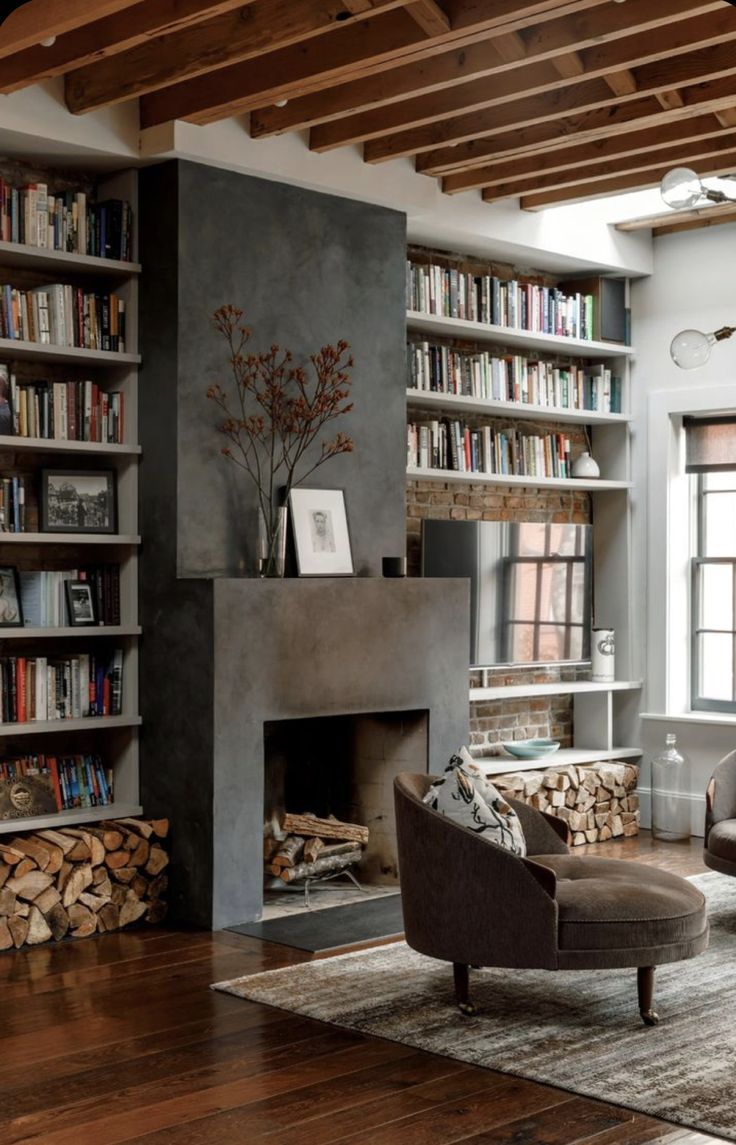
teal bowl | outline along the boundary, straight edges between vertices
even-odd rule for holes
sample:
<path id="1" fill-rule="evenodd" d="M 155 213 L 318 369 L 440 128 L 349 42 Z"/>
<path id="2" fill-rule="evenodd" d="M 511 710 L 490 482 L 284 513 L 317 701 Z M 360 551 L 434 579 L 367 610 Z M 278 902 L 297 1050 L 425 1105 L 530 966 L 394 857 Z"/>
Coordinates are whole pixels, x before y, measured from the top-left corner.
<path id="1" fill-rule="evenodd" d="M 502 746 L 508 753 L 516 758 L 524 760 L 542 758 L 552 754 L 560 748 L 560 742 L 556 740 L 540 738 L 523 741 L 503 742 Z"/>

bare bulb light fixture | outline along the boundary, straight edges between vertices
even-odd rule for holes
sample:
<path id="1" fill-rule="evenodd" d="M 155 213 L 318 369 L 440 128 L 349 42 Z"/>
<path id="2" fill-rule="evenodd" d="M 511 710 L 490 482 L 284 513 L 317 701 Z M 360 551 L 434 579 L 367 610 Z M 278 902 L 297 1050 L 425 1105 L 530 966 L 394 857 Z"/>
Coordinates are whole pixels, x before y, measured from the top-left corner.
<path id="1" fill-rule="evenodd" d="M 677 210 L 689 209 L 699 205 L 704 206 L 709 203 L 736 202 L 736 196 L 731 196 L 722 190 L 710 188 L 705 185 L 695 171 L 682 167 L 671 169 L 663 178 L 660 185 L 661 197 L 667 206 Z"/>
<path id="2" fill-rule="evenodd" d="M 52 47 L 56 42 L 56 35 L 51 35 L 44 38 L 39 42 L 41 46 L 48 48 Z"/>
<path id="3" fill-rule="evenodd" d="M 705 364 L 709 360 L 712 348 L 716 343 L 730 338 L 736 331 L 736 327 L 725 326 L 711 333 L 705 333 L 692 329 L 683 330 L 674 337 L 670 346 L 670 354 L 675 364 L 682 369 L 695 369 Z"/>

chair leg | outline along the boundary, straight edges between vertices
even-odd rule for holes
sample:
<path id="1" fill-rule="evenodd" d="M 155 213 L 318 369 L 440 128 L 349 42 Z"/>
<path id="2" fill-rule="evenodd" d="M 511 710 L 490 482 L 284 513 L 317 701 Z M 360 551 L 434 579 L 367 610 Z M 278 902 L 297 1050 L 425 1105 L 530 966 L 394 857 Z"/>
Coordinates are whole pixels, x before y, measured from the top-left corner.
<path id="1" fill-rule="evenodd" d="M 638 967 L 637 974 L 638 1001 L 641 1018 L 646 1026 L 653 1026 L 659 1023 L 659 1015 L 652 1009 L 655 967 Z"/>
<path id="2" fill-rule="evenodd" d="M 453 963 L 454 980 L 456 997 L 457 1004 L 462 1014 L 470 1017 L 476 1013 L 475 1007 L 470 1003 L 469 996 L 469 967 L 467 964 Z"/>

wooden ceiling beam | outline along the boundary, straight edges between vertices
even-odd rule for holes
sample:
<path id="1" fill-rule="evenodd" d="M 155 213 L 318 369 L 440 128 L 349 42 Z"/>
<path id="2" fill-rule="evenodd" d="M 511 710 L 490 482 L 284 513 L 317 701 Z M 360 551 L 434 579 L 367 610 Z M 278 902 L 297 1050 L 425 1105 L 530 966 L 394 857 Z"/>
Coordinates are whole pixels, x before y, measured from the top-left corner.
<path id="1" fill-rule="evenodd" d="M 550 62 L 518 67 L 502 74 L 487 75 L 440 91 L 315 126 L 309 144 L 317 152 L 360 142 L 379 141 L 370 154 L 378 157 L 385 146 L 387 157 L 400 157 L 425 148 L 412 146 L 415 139 L 432 135 L 432 124 L 438 124 L 440 141 L 459 141 L 484 132 L 456 128 L 461 123 L 465 129 L 478 112 L 483 123 L 492 122 L 498 113 L 504 118 L 506 110 L 489 112 L 503 104 L 516 106 L 542 95 L 546 114 L 525 119 L 522 112 L 516 118 L 519 123 L 552 117 L 606 102 L 601 92 L 611 95 L 606 83 L 595 81 L 613 72 L 632 71 L 627 83 L 619 82 L 615 95 L 619 98 L 631 98 L 636 94 L 672 88 L 670 57 L 677 55 L 678 85 L 700 82 L 736 70 L 733 47 L 736 32 L 736 11 L 730 7 L 721 13 L 671 23 L 646 35 L 636 34 L 581 53 L 586 73 L 575 80 L 562 78 Z"/>
<path id="2" fill-rule="evenodd" d="M 417 65 L 427 75 L 423 61 L 450 51 L 453 56 L 492 34 L 499 51 L 499 64 L 512 64 L 524 56 L 523 42 L 519 48 L 518 31 L 535 21 L 555 18 L 576 11 L 605 7 L 607 0 L 572 0 L 564 4 L 499 0 L 491 7 L 474 0 L 444 0 L 453 29 L 440 37 L 428 38 L 404 8 L 358 25 L 345 24 L 326 37 L 263 54 L 248 63 L 220 68 L 217 73 L 183 81 L 142 97 L 141 103 L 141 123 L 148 128 L 177 118 L 204 125 L 226 117 L 264 108 L 286 97 L 292 104 L 294 98 L 330 89 L 341 92 L 340 85 L 391 70 Z M 699 7 L 713 0 L 693 0 Z M 676 8 L 687 0 L 671 0 Z M 398 90 L 396 99 L 407 92 Z"/>
<path id="3" fill-rule="evenodd" d="M 489 202 L 559 190 L 569 190 L 570 197 L 574 197 L 575 188 L 582 183 L 587 185 L 599 181 L 608 181 L 617 176 L 637 175 L 650 172 L 654 163 L 665 172 L 675 167 L 691 167 L 699 171 L 710 164 L 731 163 L 736 161 L 733 133 L 723 136 L 660 149 L 653 155 L 651 150 L 632 155 L 604 159 L 596 163 L 592 162 L 582 168 L 575 167 L 548 173 L 544 175 L 520 176 L 512 169 L 507 180 L 483 189 L 482 196 L 485 202 Z"/>
<path id="4" fill-rule="evenodd" d="M 615 224 L 615 229 L 625 232 L 632 232 L 644 229 L 652 230 L 653 234 L 662 233 L 673 233 L 679 230 L 694 229 L 698 227 L 730 223 L 736 220 L 736 203 L 731 206 L 723 204 L 685 211 L 664 213 L 628 220 Z"/>
<path id="5" fill-rule="evenodd" d="M 581 168 L 585 171 L 591 164 L 647 153 L 675 145 L 693 143 L 701 139 L 715 139 L 733 134 L 731 125 L 719 123 L 718 114 L 708 114 L 688 119 L 661 124 L 656 130 L 651 128 L 610 135 L 578 144 L 574 137 L 568 140 L 568 145 L 550 150 L 516 155 L 511 160 L 507 157 L 481 167 L 460 171 L 444 176 L 442 188 L 447 195 L 473 190 L 477 190 L 507 182 L 512 170 L 514 178 L 538 179 L 551 173 Z"/>
<path id="6" fill-rule="evenodd" d="M 131 8 L 138 0 L 31 0 L 11 13 L 3 23 L 0 38 L 0 60 L 39 44 L 40 40 L 54 36 L 59 37 L 91 22 Z"/>
<path id="7" fill-rule="evenodd" d="M 60 75 L 74 69 L 128 50 L 146 42 L 151 37 L 172 32 L 233 10 L 242 8 L 254 0 L 211 0 L 210 4 L 199 0 L 143 0 L 124 10 L 94 21 L 60 36 L 52 46 L 44 47 L 37 44 L 6 59 L 0 69 L 0 92 L 6 94 Z"/>
<path id="8" fill-rule="evenodd" d="M 522 209 L 532 210 L 621 193 L 632 190 L 658 186 L 662 178 L 671 168 L 672 164 L 656 164 L 645 170 L 632 173 L 619 173 L 609 178 L 578 183 L 574 187 L 544 191 L 527 195 L 520 200 Z M 702 176 L 730 174 L 736 166 L 736 149 L 713 157 L 700 159 L 698 174 Z"/>
<path id="9" fill-rule="evenodd" d="M 435 0 L 415 0 L 407 6 L 407 12 L 428 37 L 435 37 L 444 35 L 451 27 L 449 18 L 445 12 Z"/>
<path id="10" fill-rule="evenodd" d="M 313 92 L 291 100 L 286 108 L 276 108 L 270 92 L 258 103 L 253 101 L 247 109 L 255 112 L 251 126 L 252 134 L 257 137 L 303 128 L 402 100 L 456 86 L 514 68 L 521 63 L 530 64 L 550 59 L 558 77 L 567 80 L 581 76 L 590 65 L 580 52 L 584 49 L 596 49 L 604 35 L 632 43 L 631 28 L 624 24 L 621 5 L 612 3 L 594 11 L 548 21 L 555 34 L 545 39 L 539 38 L 537 29 L 527 29 L 505 34 L 490 34 L 486 38 L 435 56 L 430 64 L 415 57 L 378 75 L 355 79 L 337 86 L 330 84 L 320 93 Z M 637 18 L 644 21 L 636 37 L 650 31 L 653 40 L 663 22 L 659 0 L 639 0 L 636 10 Z M 736 33 L 736 16 L 732 11 L 725 14 L 720 4 L 717 28 L 712 14 L 708 20 L 708 38 Z M 672 0 L 668 23 L 693 19 L 693 4 L 688 0 Z M 696 6 L 701 18 L 701 33 L 713 5 L 712 0 L 701 0 Z M 596 55 L 595 62 L 599 68 L 620 65 L 620 58 L 612 60 Z M 691 26 L 677 41 L 684 45 L 694 31 Z M 627 62 L 632 58 L 630 50 L 623 55 Z M 615 9 L 616 19 L 612 18 L 609 9 Z"/>
<path id="11" fill-rule="evenodd" d="M 381 162 L 443 147 L 453 143 L 461 144 L 488 136 L 570 116 L 580 117 L 604 108 L 609 111 L 611 130 L 633 96 L 614 97 L 603 79 L 586 80 L 563 89 L 489 107 L 477 107 L 470 113 L 454 115 L 446 111 L 442 118 L 431 120 L 411 129 L 376 137 L 365 143 L 364 158 L 369 162 Z M 731 106 L 736 92 L 736 53 L 731 43 L 680 55 L 678 59 L 679 83 L 690 85 L 682 89 L 685 105 L 701 111 L 718 109 L 718 104 L 707 106 L 713 92 L 723 93 L 726 106 Z M 671 88 L 672 78 L 666 63 L 658 62 L 635 69 L 639 98 Z M 325 150 L 335 146 L 335 128 L 342 127 L 345 121 L 313 129 L 315 150 Z"/>
<path id="12" fill-rule="evenodd" d="M 120 103 L 170 83 L 197 76 L 214 69 L 323 34 L 341 26 L 343 17 L 351 17 L 342 0 L 254 0 L 254 2 L 189 28 L 157 37 L 112 59 L 89 65 L 68 73 L 66 77 L 66 100 L 69 110 L 78 114 Z M 370 10 L 358 19 L 373 18 L 377 15 L 405 5 L 407 0 L 375 0 Z"/>

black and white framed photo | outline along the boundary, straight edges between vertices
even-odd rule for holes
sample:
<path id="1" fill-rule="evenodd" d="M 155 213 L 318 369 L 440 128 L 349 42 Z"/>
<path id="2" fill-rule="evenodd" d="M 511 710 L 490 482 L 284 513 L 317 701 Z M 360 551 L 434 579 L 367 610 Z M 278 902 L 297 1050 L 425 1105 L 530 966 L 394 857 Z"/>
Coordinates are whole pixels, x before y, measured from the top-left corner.
<path id="1" fill-rule="evenodd" d="M 80 471 L 42 469 L 41 473 L 40 526 L 42 531 L 81 533 L 116 533 L 116 476 L 114 470 Z"/>
<path id="2" fill-rule="evenodd" d="M 350 575 L 354 573 L 343 490 L 298 488 L 290 491 L 290 505 L 298 575 L 303 576 L 329 576 Z"/>
<path id="3" fill-rule="evenodd" d="M 89 581 L 67 580 L 65 584 L 69 621 L 70 626 L 85 626 L 96 625 L 97 621 L 94 598 L 91 585 Z"/>
<path id="4" fill-rule="evenodd" d="M 24 625 L 23 618 L 19 576 L 17 568 L 13 566 L 0 566 L 0 627 L 16 627 Z"/>

